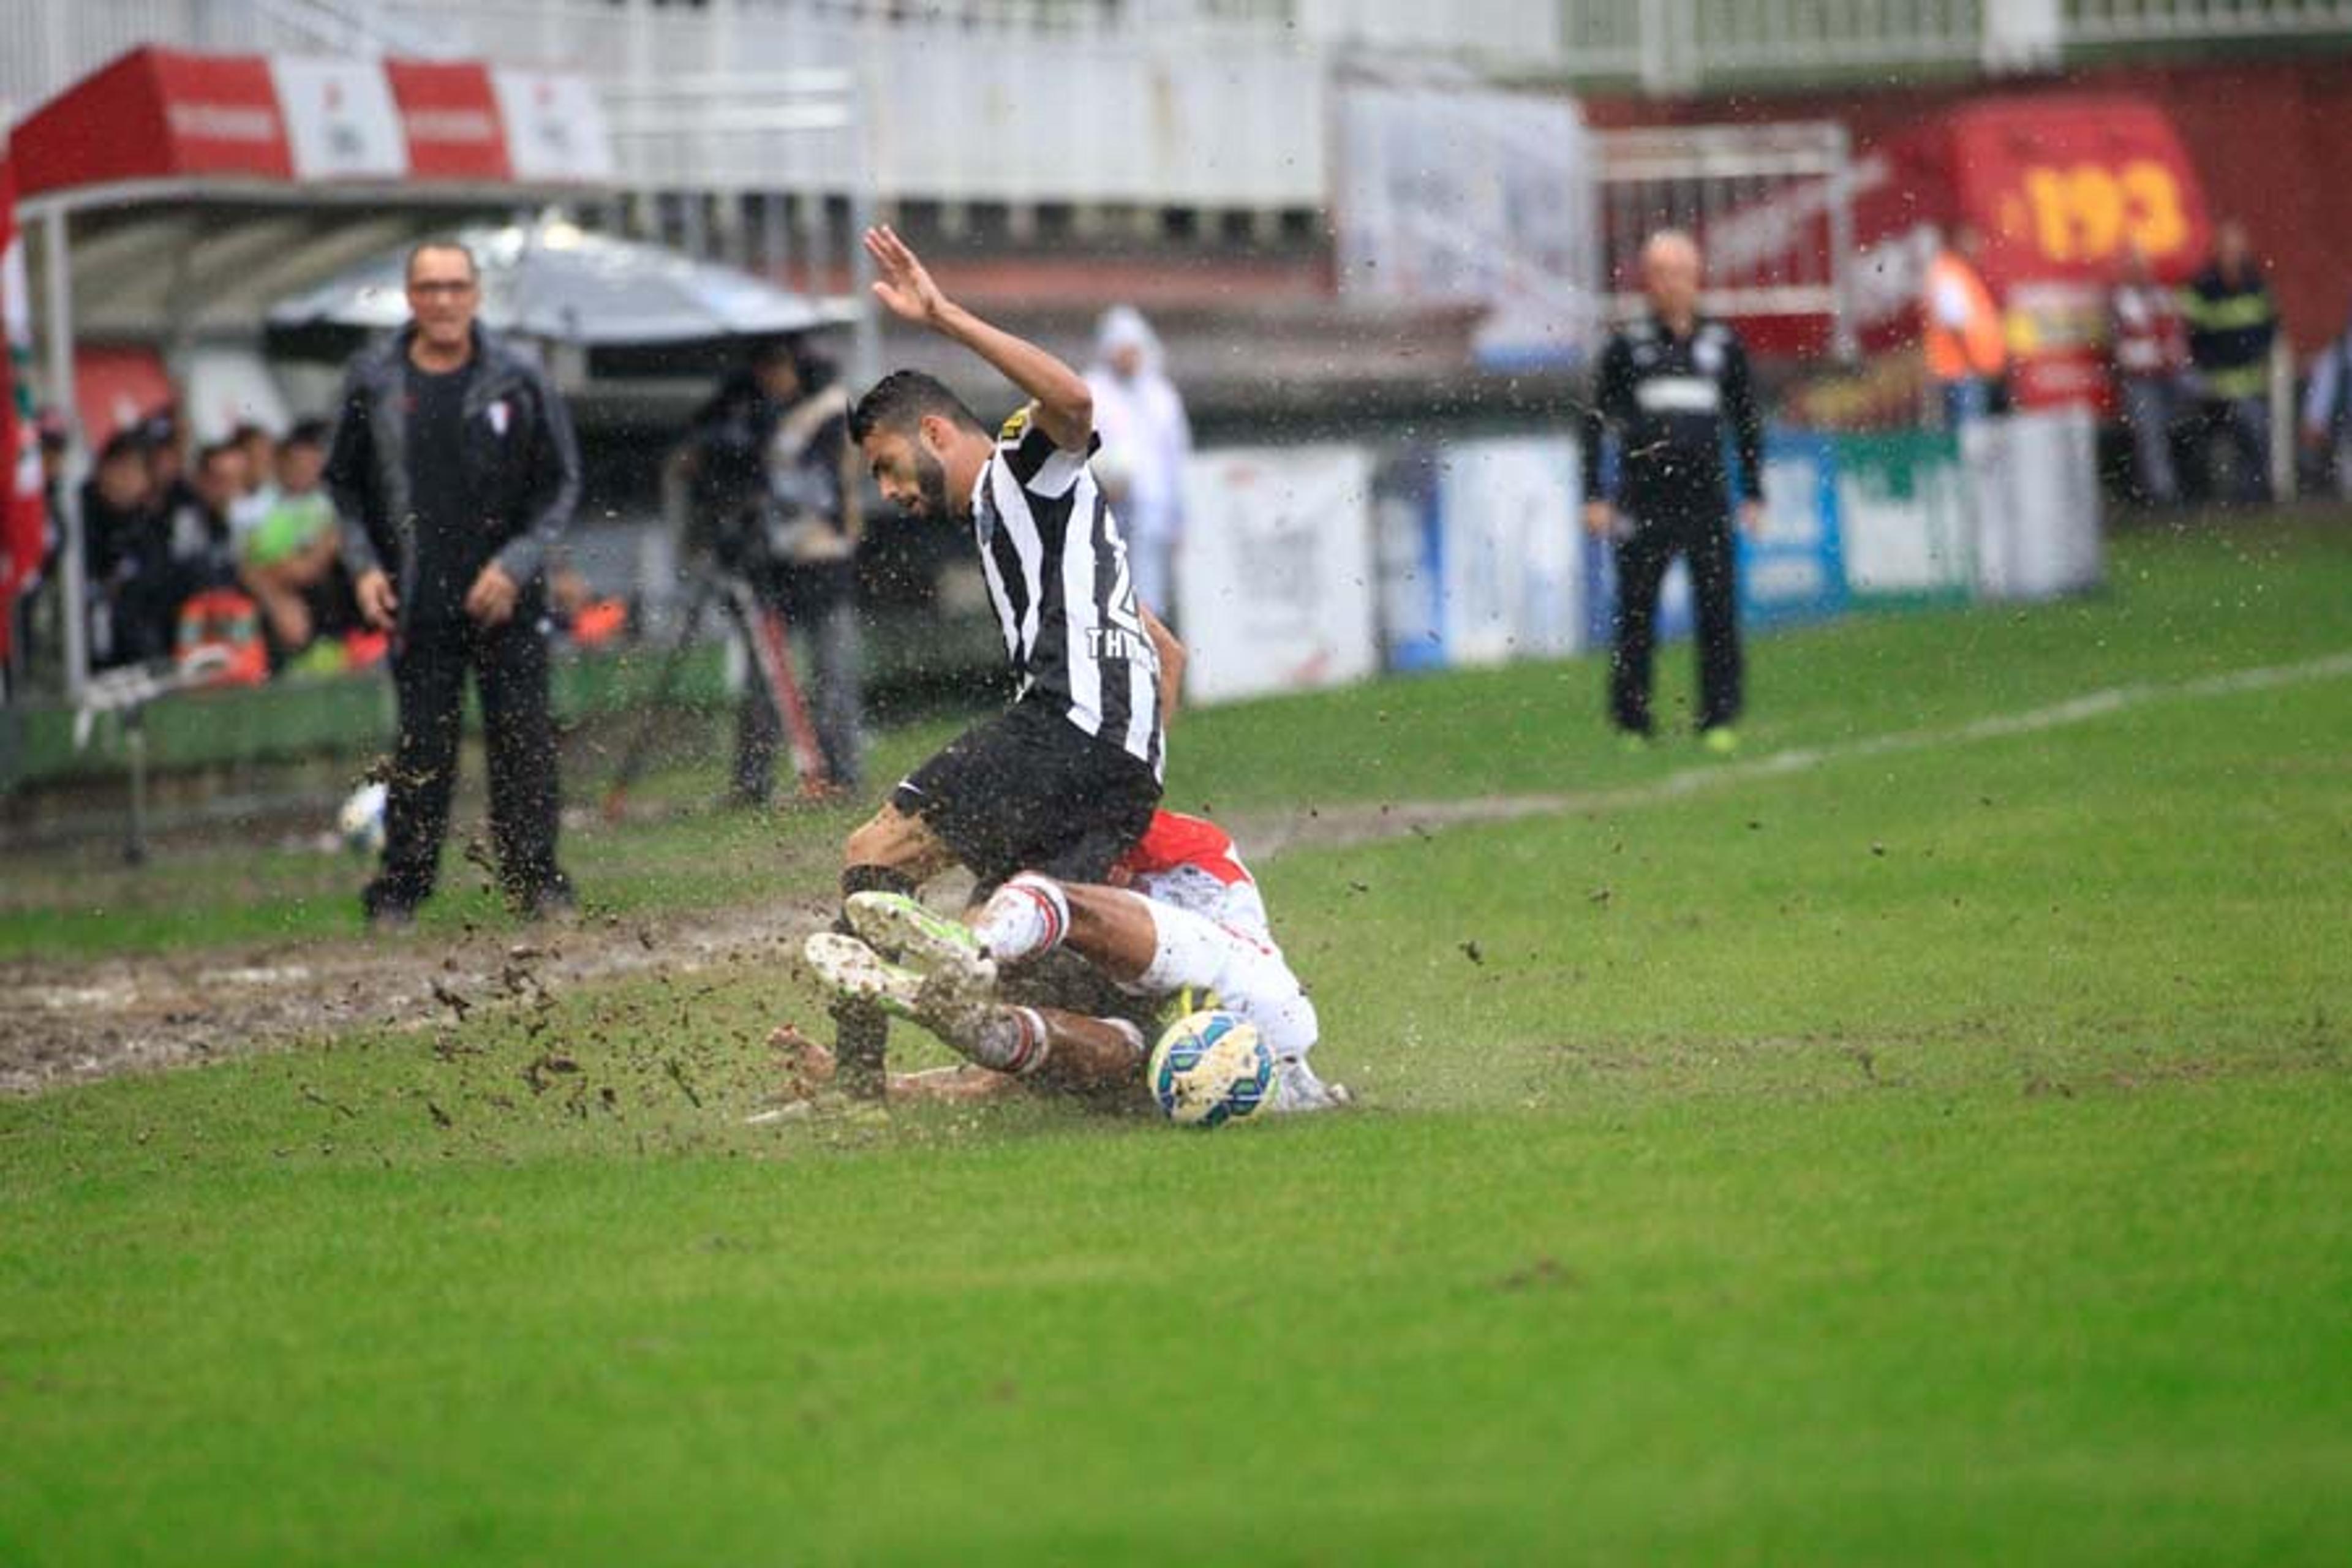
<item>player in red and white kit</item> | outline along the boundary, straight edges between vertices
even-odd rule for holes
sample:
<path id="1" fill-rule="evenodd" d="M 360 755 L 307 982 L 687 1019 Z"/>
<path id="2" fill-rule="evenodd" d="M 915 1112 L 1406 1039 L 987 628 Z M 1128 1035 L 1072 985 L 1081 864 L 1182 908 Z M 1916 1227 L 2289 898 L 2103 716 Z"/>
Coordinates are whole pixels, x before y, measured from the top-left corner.
<path id="1" fill-rule="evenodd" d="M 811 937 L 805 950 L 812 966 L 830 985 L 923 1022 L 973 1063 L 996 1074 L 1078 1089 L 1138 1079 L 1150 1051 L 1141 1029 L 1130 1020 L 1009 1003 L 997 996 L 997 977 L 1065 947 L 1087 960 L 1131 995 L 1173 1001 L 1173 1015 L 1214 1005 L 1255 1025 L 1277 1060 L 1276 1110 L 1316 1110 L 1346 1103 L 1345 1089 L 1321 1082 L 1307 1060 L 1318 1037 L 1316 1011 L 1274 939 L 1260 890 L 1228 835 L 1205 819 L 1160 810 L 1143 837 L 1113 868 L 1108 884 L 1077 884 L 1026 871 L 1011 879 L 991 897 L 970 926 L 940 916 L 908 897 L 865 892 L 849 900 L 849 918 L 865 941 L 827 931 Z M 902 952 L 914 968 L 887 962 L 875 948 Z M 901 1079 L 900 1089 L 920 1091 L 922 1083 Z"/>

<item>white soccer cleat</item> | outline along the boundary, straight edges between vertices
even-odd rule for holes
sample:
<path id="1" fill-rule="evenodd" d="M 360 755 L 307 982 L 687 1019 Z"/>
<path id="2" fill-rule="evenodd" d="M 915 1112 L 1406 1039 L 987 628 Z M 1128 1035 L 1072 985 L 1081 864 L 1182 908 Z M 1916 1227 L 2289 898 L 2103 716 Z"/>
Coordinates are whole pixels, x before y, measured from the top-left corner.
<path id="1" fill-rule="evenodd" d="M 1000 964 L 1018 963 L 1058 948 L 1067 935 L 1071 921 L 1066 896 L 1059 884 L 1051 879 L 1025 871 L 1010 879 L 990 898 L 973 924 L 973 931 L 982 949 Z"/>
<path id="2" fill-rule="evenodd" d="M 868 1002 L 895 1016 L 919 1021 L 919 998 L 924 977 L 915 971 L 889 963 L 859 939 L 828 930 L 812 934 L 803 944 L 803 957 L 819 982 L 840 995 Z"/>
<path id="3" fill-rule="evenodd" d="M 967 997 L 983 997 L 993 992 L 997 971 L 971 931 L 960 922 L 937 914 L 911 897 L 892 892 L 868 891 L 852 895 L 845 903 L 848 921 L 875 949 L 899 952 L 914 968 L 939 982 L 943 988 Z"/>
<path id="4" fill-rule="evenodd" d="M 974 1044 L 999 1037 L 1006 1024 L 1001 1016 L 1014 1011 L 995 1005 L 990 990 L 971 990 L 961 978 L 939 970 L 928 974 L 885 959 L 860 938 L 822 931 L 807 938 L 803 953 L 819 981 L 838 994 L 870 1003 L 888 1014 L 920 1026 L 960 1052 L 990 1066 L 998 1065 Z M 1015 1041 L 1006 1046 L 1004 1054 L 1024 1060 L 1032 1052 Z"/>
<path id="5" fill-rule="evenodd" d="M 1303 1058 L 1286 1058 L 1277 1063 L 1274 1095 L 1265 1109 L 1277 1114 L 1300 1114 L 1344 1109 L 1352 1103 L 1352 1095 L 1343 1085 L 1322 1081 Z"/>

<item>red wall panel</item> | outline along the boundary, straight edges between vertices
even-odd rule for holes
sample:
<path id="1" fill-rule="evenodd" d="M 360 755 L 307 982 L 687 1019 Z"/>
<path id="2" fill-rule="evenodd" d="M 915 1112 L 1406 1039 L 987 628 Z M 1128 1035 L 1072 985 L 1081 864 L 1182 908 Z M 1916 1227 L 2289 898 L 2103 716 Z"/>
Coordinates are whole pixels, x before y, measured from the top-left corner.
<path id="1" fill-rule="evenodd" d="M 1583 106 L 1591 123 L 1602 127 L 1831 119 L 1847 125 L 1860 152 L 1906 131 L 1931 115 L 1981 97 L 2111 91 L 2133 93 L 2158 105 L 2171 117 L 2198 174 L 2212 216 L 2242 218 L 2270 272 L 2290 337 L 2300 353 L 2310 353 L 2343 327 L 2352 305 L 2352 55 L 2305 60 L 2100 68 L 2051 77 L 1831 92 L 1756 93 L 1685 100 L 1592 99 Z"/>

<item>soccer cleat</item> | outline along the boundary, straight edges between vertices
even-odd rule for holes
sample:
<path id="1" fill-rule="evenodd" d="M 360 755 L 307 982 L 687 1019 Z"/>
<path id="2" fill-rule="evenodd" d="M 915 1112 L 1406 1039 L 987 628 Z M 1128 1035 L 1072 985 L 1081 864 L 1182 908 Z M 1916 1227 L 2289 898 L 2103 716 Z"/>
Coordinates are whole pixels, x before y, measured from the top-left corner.
<path id="1" fill-rule="evenodd" d="M 1286 1058 L 1277 1064 L 1274 1095 L 1265 1109 L 1278 1114 L 1307 1113 L 1342 1109 L 1352 1103 L 1352 1095 L 1343 1085 L 1322 1081 L 1304 1059 Z"/>
<path id="2" fill-rule="evenodd" d="M 887 961 L 859 939 L 825 930 L 810 935 L 803 947 L 803 957 L 819 982 L 840 995 L 873 1004 L 887 1014 L 919 1022 L 919 998 L 924 977 L 916 972 Z"/>
<path id="3" fill-rule="evenodd" d="M 866 891 L 852 895 L 845 904 L 849 922 L 877 949 L 898 952 L 921 971 L 942 981 L 948 988 L 968 996 L 983 996 L 994 989 L 995 967 L 971 930 L 960 922 L 939 915 L 907 895 L 882 891 Z"/>
<path id="4" fill-rule="evenodd" d="M 1738 732 L 1729 725 L 1716 725 L 1702 731 L 1701 740 L 1703 746 L 1709 752 L 1720 756 L 1729 756 L 1738 750 L 1740 742 Z"/>
<path id="5" fill-rule="evenodd" d="M 892 1016 L 916 1023 L 963 1054 L 973 1055 L 972 1043 L 1003 1022 L 998 1016 L 1013 1011 L 993 1005 L 989 991 L 970 989 L 941 971 L 928 974 L 883 958 L 863 940 L 830 931 L 820 931 L 807 938 L 803 953 L 820 982 L 840 995 L 869 1003 Z M 1024 1059 L 1030 1052 L 1016 1043 L 1006 1047 L 1008 1056 Z"/>
<path id="6" fill-rule="evenodd" d="M 1620 751 L 1629 755 L 1646 754 L 1653 747 L 1653 738 L 1645 731 L 1626 730 L 1619 731 L 1618 745 Z"/>
<path id="7" fill-rule="evenodd" d="M 983 950 L 1000 963 L 1020 963 L 1058 948 L 1068 933 L 1071 918 L 1064 889 L 1051 879 L 1031 873 L 1021 873 L 1010 879 L 990 898 L 972 927 Z"/>

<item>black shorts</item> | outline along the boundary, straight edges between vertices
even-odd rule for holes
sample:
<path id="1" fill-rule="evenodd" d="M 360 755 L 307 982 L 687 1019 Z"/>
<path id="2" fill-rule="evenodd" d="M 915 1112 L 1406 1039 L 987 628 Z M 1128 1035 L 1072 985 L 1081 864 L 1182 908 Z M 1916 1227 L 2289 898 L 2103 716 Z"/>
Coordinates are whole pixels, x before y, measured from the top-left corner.
<path id="1" fill-rule="evenodd" d="M 983 893 L 1022 869 L 1034 870 L 1069 881 L 1097 882 L 1147 829 L 1162 790 L 1150 767 L 1110 742 L 1087 735 L 1059 714 L 1040 705 L 1021 703 L 968 731 L 904 779 L 891 795 L 898 811 L 921 818 L 974 875 Z"/>

